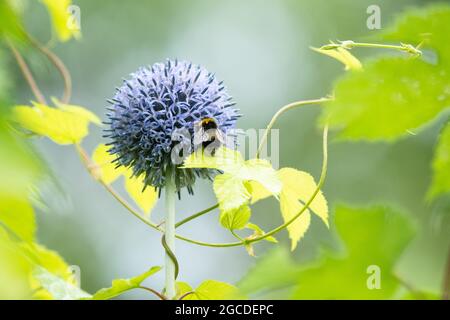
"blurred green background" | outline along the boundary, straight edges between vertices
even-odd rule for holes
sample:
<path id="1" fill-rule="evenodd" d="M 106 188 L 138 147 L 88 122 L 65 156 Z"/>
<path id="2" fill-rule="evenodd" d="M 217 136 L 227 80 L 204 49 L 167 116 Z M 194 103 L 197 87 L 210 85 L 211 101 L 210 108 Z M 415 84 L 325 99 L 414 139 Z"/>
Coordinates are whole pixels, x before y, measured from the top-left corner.
<path id="1" fill-rule="evenodd" d="M 202 0 L 178 1 L 100 1 L 78 0 L 73 2 L 80 7 L 82 39 L 57 46 L 55 51 L 67 65 L 73 77 L 73 103 L 84 106 L 104 118 L 106 103 L 123 78 L 140 66 L 162 61 L 168 57 L 189 60 L 203 65 L 224 81 L 244 115 L 237 125 L 241 128 L 264 128 L 275 111 L 283 105 L 293 101 L 320 97 L 330 93 L 334 79 L 343 73 L 343 66 L 310 50 L 310 46 L 319 46 L 331 40 L 367 39 L 377 33 L 366 28 L 367 7 L 374 3 L 381 7 L 382 28 L 387 27 L 399 13 L 410 7 L 433 2 L 414 0 L 380 1 L 367 0 L 353 1 L 348 0 L 318 1 L 281 0 L 213 1 Z M 141 273 L 150 266 L 163 264 L 164 253 L 160 243 L 160 235 L 150 230 L 130 215 L 86 173 L 73 149 L 56 145 L 46 139 L 36 140 L 37 151 L 46 161 L 50 175 L 41 185 L 42 205 L 38 210 L 39 241 L 58 252 L 70 263 L 81 267 L 81 287 L 90 293 L 109 285 L 112 279 L 132 276 Z M 419 228 L 418 234 L 405 253 L 398 267 L 398 273 L 415 286 L 432 291 L 439 291 L 449 242 L 450 224 L 449 205 L 441 202 L 436 205 L 427 204 L 424 199 L 430 180 L 430 163 L 438 127 L 437 123 L 417 135 L 407 137 L 395 143 L 346 143 L 334 141 L 330 147 L 329 173 L 324 191 L 332 209 L 338 203 L 365 205 L 376 203 L 388 203 L 409 213 Z M 240 280 L 271 245 L 259 244 L 256 248 L 257 258 L 249 257 L 243 248 L 218 249 L 199 247 L 179 241 L 175 247 L 181 267 L 180 279 L 195 286 L 205 279 L 214 279 L 234 283 Z M 321 160 L 321 134 L 316 125 L 317 109 L 306 108 L 291 112 L 280 119 L 277 125 L 280 130 L 280 167 L 291 166 L 319 175 Z M 313 219 L 312 227 L 293 254 L 298 261 L 307 261 L 317 255 L 319 246 L 336 247 L 335 238 L 317 219 Z M 179 230 L 185 235 L 211 242 L 228 241 L 230 235 L 217 224 L 217 214 L 211 214 Z M 59 96 L 62 88 L 59 76 L 42 56 L 30 51 L 28 58 L 43 91 L 49 95 Z M 208 181 L 197 184 L 194 198 L 184 195 L 177 205 L 180 218 L 214 204 L 215 198 Z M 45 43 L 51 38 L 48 15 L 44 7 L 33 1 L 25 13 L 25 24 L 30 33 Z M 276 201 L 255 205 L 253 220 L 267 230 L 282 222 Z M 28 103 L 32 96 L 16 67 L 11 62 L 11 70 L 17 84 L 13 103 Z M 85 143 L 90 152 L 102 139 L 101 129 L 94 128 Z M 149 284 L 160 289 L 163 282 L 163 272 L 150 279 Z M 162 220 L 162 203 L 153 210 L 154 221 Z M 147 298 L 147 294 L 133 291 L 122 298 Z M 377 54 L 377 51 L 361 50 L 356 53 L 361 57 Z M 289 247 L 285 231 L 279 238 L 283 246 Z"/>

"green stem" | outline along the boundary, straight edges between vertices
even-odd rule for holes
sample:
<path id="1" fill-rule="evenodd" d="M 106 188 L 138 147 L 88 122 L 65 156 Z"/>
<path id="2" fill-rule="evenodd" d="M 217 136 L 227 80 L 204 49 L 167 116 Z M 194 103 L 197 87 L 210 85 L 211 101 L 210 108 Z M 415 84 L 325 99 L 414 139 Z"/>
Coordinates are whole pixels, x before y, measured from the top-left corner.
<path id="1" fill-rule="evenodd" d="M 138 286 L 137 288 L 145 290 L 149 292 L 150 292 L 155 295 L 161 300 L 167 300 L 167 297 L 166 296 L 151 288 L 143 286 Z"/>
<path id="2" fill-rule="evenodd" d="M 288 221 L 282 225 L 268 232 L 263 235 L 246 241 L 246 243 L 251 243 L 259 241 L 273 235 L 286 228 L 301 216 L 309 207 L 314 200 L 317 195 L 320 191 L 325 181 L 326 176 L 327 172 L 328 154 L 328 138 L 327 140 L 328 132 L 328 125 L 325 125 L 323 132 L 323 157 L 322 170 L 320 178 L 317 186 L 315 190 L 309 199 L 298 213 Z"/>
<path id="3" fill-rule="evenodd" d="M 270 121 L 267 127 L 261 140 L 255 157 L 260 159 L 260 154 L 264 145 L 265 144 L 271 129 L 279 117 L 285 112 L 295 108 L 307 105 L 314 105 L 333 100 L 330 98 L 320 98 L 318 99 L 298 101 L 286 105 L 277 111 Z"/>
<path id="4" fill-rule="evenodd" d="M 166 243 L 168 248 L 174 253 L 175 249 L 175 200 L 176 192 L 174 183 L 171 174 L 167 178 L 165 189 L 165 213 L 164 234 Z M 170 254 L 166 251 L 165 264 L 165 293 L 168 299 L 172 299 L 176 296 L 175 273 L 175 264 Z"/>

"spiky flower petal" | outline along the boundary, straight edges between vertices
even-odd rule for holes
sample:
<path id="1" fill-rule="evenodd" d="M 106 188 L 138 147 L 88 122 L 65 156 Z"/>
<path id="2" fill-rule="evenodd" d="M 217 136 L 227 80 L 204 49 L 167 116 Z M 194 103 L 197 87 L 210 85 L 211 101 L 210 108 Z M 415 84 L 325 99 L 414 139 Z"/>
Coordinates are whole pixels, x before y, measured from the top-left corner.
<path id="1" fill-rule="evenodd" d="M 171 155 L 172 151 L 176 145 L 187 143 L 191 151 L 195 148 L 194 144 L 195 128 L 204 118 L 213 118 L 219 130 L 226 135 L 234 126 L 239 115 L 222 82 L 218 81 L 215 76 L 202 67 L 185 61 L 168 60 L 164 63 L 157 63 L 149 67 L 142 67 L 119 87 L 113 99 L 109 100 L 111 106 L 107 115 L 109 119 L 106 137 L 110 138 L 110 153 L 117 156 L 116 163 L 121 166 L 132 167 L 135 176 L 143 176 L 145 184 L 160 189 L 164 187 L 168 176 L 173 177 L 178 191 L 185 186 L 191 194 L 196 177 L 209 178 L 212 172 L 207 169 L 178 169 L 180 163 L 173 163 Z"/>

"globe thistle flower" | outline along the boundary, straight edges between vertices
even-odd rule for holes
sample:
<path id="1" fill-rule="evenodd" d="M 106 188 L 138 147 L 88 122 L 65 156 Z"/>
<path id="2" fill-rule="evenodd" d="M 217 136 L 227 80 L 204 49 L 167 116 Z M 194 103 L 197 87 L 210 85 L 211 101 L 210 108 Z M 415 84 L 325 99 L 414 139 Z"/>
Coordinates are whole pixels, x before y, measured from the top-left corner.
<path id="1" fill-rule="evenodd" d="M 117 157 L 115 161 L 118 166 L 132 167 L 134 176 L 143 176 L 145 185 L 154 187 L 160 190 L 166 185 L 167 177 L 173 177 L 178 192 L 185 186 L 191 195 L 196 177 L 210 178 L 213 173 L 210 169 L 179 169 L 179 164 L 172 163 L 171 150 L 184 139 L 183 143 L 189 146 L 190 150 L 194 150 L 194 138 L 196 126 L 204 119 L 208 118 L 213 119 L 221 133 L 227 135 L 234 126 L 239 116 L 237 109 L 233 108 L 234 104 L 231 97 L 227 93 L 222 81 L 217 80 L 215 76 L 202 67 L 185 61 L 168 60 L 164 63 L 157 63 L 151 66 L 141 68 L 130 75 L 130 79 L 123 81 L 123 85 L 117 89 L 113 99 L 107 101 L 111 104 L 107 115 L 109 119 L 106 137 L 111 140 L 108 144 L 110 148 L 109 152 Z M 188 134 L 178 134 L 183 132 Z"/>

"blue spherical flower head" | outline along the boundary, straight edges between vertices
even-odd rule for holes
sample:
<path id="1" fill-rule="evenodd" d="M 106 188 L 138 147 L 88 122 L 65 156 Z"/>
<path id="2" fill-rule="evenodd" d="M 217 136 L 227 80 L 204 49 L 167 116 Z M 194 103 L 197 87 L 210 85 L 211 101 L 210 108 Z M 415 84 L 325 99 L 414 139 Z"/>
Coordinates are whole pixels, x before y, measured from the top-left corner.
<path id="1" fill-rule="evenodd" d="M 172 158 L 172 150 L 182 142 L 185 148 L 187 142 L 190 150 L 194 150 L 194 138 L 198 124 L 207 119 L 213 119 L 221 133 L 225 135 L 233 128 L 239 115 L 222 82 L 217 80 L 215 76 L 202 67 L 189 62 L 168 60 L 164 63 L 157 63 L 149 67 L 143 67 L 136 72 L 118 88 L 114 98 L 108 101 L 112 104 L 107 115 L 109 119 L 106 137 L 110 138 L 110 153 L 117 156 L 116 163 L 120 166 L 132 167 L 134 176 L 143 177 L 146 186 L 153 186 L 159 189 L 164 187 L 169 176 L 173 178 L 178 192 L 185 186 L 190 194 L 196 177 L 211 178 L 212 171 L 208 169 L 179 169 L 180 163 L 175 163 Z"/>

